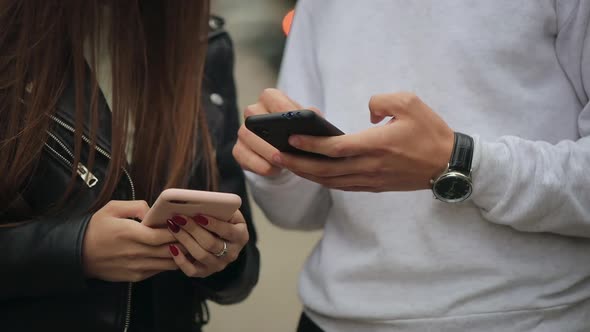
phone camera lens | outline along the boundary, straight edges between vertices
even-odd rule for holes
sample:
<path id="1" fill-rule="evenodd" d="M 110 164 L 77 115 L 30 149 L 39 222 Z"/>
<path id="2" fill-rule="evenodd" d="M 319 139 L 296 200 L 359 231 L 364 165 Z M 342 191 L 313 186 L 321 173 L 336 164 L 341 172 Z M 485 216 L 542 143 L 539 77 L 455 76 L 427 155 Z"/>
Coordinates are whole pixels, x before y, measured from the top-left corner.
<path id="1" fill-rule="evenodd" d="M 294 117 L 294 112 L 290 112 L 292 111 L 286 113 L 287 118 L 291 119 L 292 118 Z"/>

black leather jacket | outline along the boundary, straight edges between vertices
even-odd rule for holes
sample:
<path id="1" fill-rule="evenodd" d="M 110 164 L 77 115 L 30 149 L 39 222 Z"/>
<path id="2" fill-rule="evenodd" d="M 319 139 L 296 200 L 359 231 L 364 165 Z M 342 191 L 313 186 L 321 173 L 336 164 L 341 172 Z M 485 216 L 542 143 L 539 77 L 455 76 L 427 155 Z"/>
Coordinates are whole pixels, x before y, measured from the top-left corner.
<path id="1" fill-rule="evenodd" d="M 37 216 L 32 221 L 16 227 L 0 227 L 0 331 L 199 331 L 209 316 L 203 301 L 208 299 L 225 304 L 241 301 L 248 295 L 258 280 L 259 256 L 242 171 L 231 155 L 239 124 L 233 75 L 233 47 L 220 18 L 213 17 L 210 22 L 211 27 L 203 91 L 203 101 L 217 154 L 220 177 L 219 191 L 238 193 L 244 202 L 241 209 L 249 225 L 250 240 L 236 261 L 220 272 L 204 279 L 188 278 L 179 271 L 161 273 L 143 282 L 134 284 L 106 282 L 86 279 L 82 269 L 82 244 L 86 228 L 91 216 L 85 212 L 98 194 L 107 165 L 110 148 L 110 114 L 103 97 L 99 102 L 100 131 L 97 139 L 99 148 L 92 172 L 97 183 L 92 186 L 77 176 L 76 191 L 63 211 L 51 216 Z M 7 211 L 0 211 L 0 222 L 24 219 L 38 211 L 43 211 L 63 193 L 70 179 L 73 145 L 74 90 L 72 85 L 63 93 L 49 137 L 38 164 L 26 186 Z M 125 172 L 112 199 L 135 199 L 132 177 Z M 202 189 L 198 167 L 190 182 L 192 188 Z"/>

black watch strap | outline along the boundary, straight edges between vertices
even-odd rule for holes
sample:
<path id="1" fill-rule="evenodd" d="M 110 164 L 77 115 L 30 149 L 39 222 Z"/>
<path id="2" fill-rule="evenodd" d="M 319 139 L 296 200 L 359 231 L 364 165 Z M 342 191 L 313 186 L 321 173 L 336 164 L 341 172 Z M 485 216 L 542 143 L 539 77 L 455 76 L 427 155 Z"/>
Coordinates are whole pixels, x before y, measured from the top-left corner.
<path id="1" fill-rule="evenodd" d="M 469 175 L 471 171 L 471 167 L 473 156 L 474 142 L 472 137 L 463 133 L 455 132 L 455 138 L 453 151 L 451 157 L 449 164 L 449 170 L 457 171 L 466 175 Z"/>

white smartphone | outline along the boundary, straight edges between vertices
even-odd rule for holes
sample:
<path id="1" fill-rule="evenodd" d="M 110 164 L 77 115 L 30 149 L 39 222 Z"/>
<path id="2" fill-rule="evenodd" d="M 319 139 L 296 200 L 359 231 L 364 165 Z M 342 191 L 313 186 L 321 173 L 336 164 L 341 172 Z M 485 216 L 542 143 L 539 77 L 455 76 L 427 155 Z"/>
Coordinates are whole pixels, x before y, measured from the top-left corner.
<path id="1" fill-rule="evenodd" d="M 192 217 L 199 214 L 213 217 L 220 220 L 229 221 L 233 215 L 240 207 L 242 202 L 240 196 L 235 194 L 193 190 L 171 188 L 163 191 L 159 196 L 154 204 L 147 213 L 141 223 L 150 227 L 166 227 L 166 221 L 175 215 L 182 215 Z"/>

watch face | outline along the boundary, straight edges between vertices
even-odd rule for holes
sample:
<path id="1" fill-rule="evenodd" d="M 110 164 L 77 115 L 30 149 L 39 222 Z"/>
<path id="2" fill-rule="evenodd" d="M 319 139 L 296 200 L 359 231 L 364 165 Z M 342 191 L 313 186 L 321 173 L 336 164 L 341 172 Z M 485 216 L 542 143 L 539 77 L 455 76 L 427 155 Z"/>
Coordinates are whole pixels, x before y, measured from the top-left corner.
<path id="1" fill-rule="evenodd" d="M 452 172 L 445 175 L 437 180 L 433 187 L 433 191 L 438 198 L 445 201 L 450 202 L 458 202 L 464 200 L 470 196 L 472 189 L 471 181 L 468 177 L 461 173 L 456 172 Z"/>

